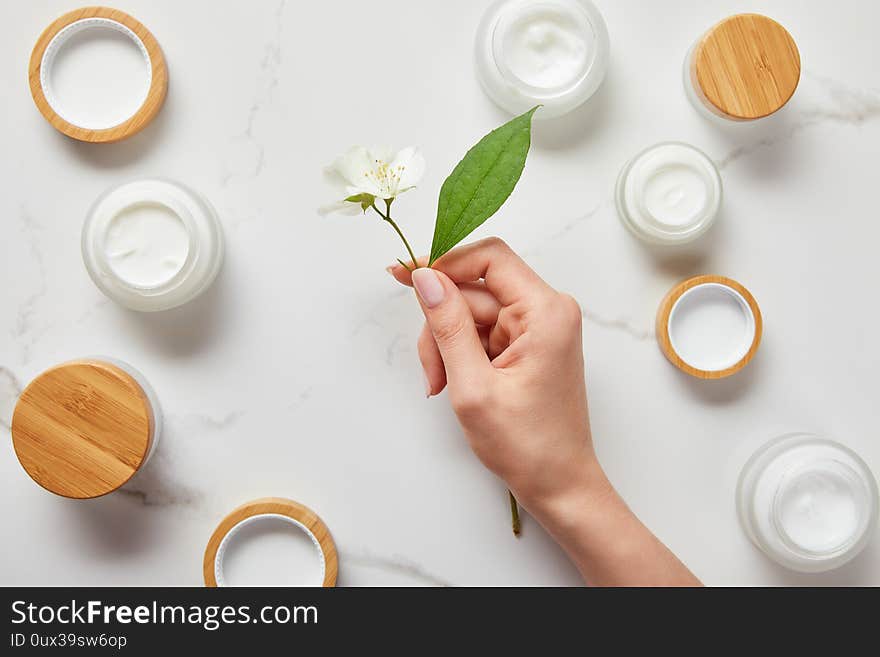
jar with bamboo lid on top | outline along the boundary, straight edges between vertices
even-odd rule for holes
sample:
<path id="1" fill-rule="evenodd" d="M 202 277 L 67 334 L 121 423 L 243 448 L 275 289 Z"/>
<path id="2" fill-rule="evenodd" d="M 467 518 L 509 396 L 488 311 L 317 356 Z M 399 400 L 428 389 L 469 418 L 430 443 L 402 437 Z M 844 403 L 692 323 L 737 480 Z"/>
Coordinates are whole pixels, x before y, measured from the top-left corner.
<path id="1" fill-rule="evenodd" d="M 757 14 L 740 14 L 726 18 L 709 29 L 688 51 L 684 64 L 684 86 L 689 99 L 700 112 L 709 116 L 737 122 L 754 121 L 774 114 L 790 100 L 798 85 L 801 69 L 800 55 L 795 41 L 786 29 L 773 19 Z"/>
<path id="2" fill-rule="evenodd" d="M 101 357 L 81 359 L 60 364 L 38 375 L 23 391 L 15 407 L 11 425 L 12 441 L 17 458 L 28 475 L 38 484 L 50 492 L 72 499 L 91 499 L 113 492 L 130 480 L 147 463 L 161 435 L 161 413 L 155 393 L 141 374 L 129 365 L 114 359 Z"/>

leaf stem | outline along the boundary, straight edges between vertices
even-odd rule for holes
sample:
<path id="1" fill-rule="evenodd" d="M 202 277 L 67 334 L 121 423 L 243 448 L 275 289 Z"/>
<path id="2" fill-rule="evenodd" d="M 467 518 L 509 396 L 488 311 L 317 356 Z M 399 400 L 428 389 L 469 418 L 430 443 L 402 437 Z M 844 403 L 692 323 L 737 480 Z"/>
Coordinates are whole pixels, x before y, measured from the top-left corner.
<path id="1" fill-rule="evenodd" d="M 512 525 L 513 534 L 518 537 L 521 532 L 521 523 L 519 515 L 518 504 L 516 499 L 512 493 L 508 490 L 510 504 Z"/>
<path id="2" fill-rule="evenodd" d="M 403 242 L 408 252 L 413 264 L 413 268 L 418 268 L 417 259 L 414 253 L 402 231 L 390 216 L 390 212 L 391 200 L 386 199 L 386 213 L 382 213 L 374 203 L 371 206 L 381 218 L 392 226 Z"/>

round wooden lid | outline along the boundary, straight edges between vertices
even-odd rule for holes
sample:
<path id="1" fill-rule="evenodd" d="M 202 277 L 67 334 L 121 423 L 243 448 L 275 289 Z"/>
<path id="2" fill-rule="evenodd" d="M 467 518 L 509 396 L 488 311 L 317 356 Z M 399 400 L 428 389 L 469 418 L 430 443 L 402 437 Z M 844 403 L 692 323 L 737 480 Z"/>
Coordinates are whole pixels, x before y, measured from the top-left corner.
<path id="1" fill-rule="evenodd" d="M 224 539 L 239 528 L 243 522 L 261 516 L 282 516 L 293 520 L 309 533 L 322 553 L 324 569 L 323 587 L 335 587 L 338 575 L 338 555 L 335 544 L 327 526 L 315 512 L 300 503 L 284 498 L 268 497 L 254 500 L 237 507 L 222 520 L 209 539 L 204 555 L 203 564 L 203 574 L 206 587 L 217 587 L 222 585 L 222 567 Z"/>
<path id="2" fill-rule="evenodd" d="M 695 89 L 716 112 L 733 119 L 750 120 L 761 118 L 776 112 L 791 98 L 799 82 L 801 66 L 797 45 L 786 29 L 774 20 L 758 14 L 738 14 L 723 20 L 710 29 L 695 46 L 691 63 L 691 74 Z"/>
<path id="3" fill-rule="evenodd" d="M 59 131 L 67 136 L 81 141 L 99 143 L 119 141 L 138 133 L 152 121 L 164 103 L 168 85 L 168 72 L 165 59 L 157 40 L 147 28 L 133 17 L 117 9 L 97 6 L 90 6 L 71 11 L 58 18 L 45 29 L 34 46 L 29 63 L 29 84 L 32 96 L 37 107 L 46 120 Z M 93 129 L 76 125 L 63 118 L 52 106 L 43 87 L 42 68 L 47 49 L 59 33 L 77 23 L 90 21 L 94 22 L 111 21 L 124 27 L 139 40 L 149 60 L 151 78 L 146 97 L 137 111 L 117 126 Z"/>
<path id="4" fill-rule="evenodd" d="M 673 287 L 662 300 L 656 316 L 655 331 L 660 349 L 669 362 L 682 371 L 692 376 L 702 379 L 721 379 L 732 375 L 742 370 L 754 358 L 761 341 L 763 330 L 763 320 L 759 306 L 750 291 L 737 281 L 723 276 L 711 275 L 699 275 L 686 280 Z M 754 322 L 754 329 L 748 349 L 743 356 L 730 366 L 719 370 L 706 370 L 695 367 L 684 360 L 676 351 L 673 345 L 669 330 L 670 317 L 677 302 L 684 294 L 695 287 L 712 284 L 729 288 L 739 294 L 748 306 Z"/>
<path id="5" fill-rule="evenodd" d="M 150 403 L 143 389 L 132 376 L 116 365 L 96 360 L 80 360 L 62 364 L 41 374 L 25 388 L 15 408 L 11 429 L 14 448 L 19 461 L 32 479 L 49 491 L 66 497 L 80 499 L 97 497 L 114 491 L 130 479 L 146 459 L 152 438 L 153 418 Z"/>

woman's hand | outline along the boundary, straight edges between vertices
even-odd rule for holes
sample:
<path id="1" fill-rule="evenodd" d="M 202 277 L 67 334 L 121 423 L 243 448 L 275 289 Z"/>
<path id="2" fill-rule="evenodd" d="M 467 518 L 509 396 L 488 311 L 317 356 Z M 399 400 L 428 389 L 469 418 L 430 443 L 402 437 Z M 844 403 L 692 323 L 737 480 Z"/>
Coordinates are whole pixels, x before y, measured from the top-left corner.
<path id="1" fill-rule="evenodd" d="M 597 465 L 590 437 L 582 348 L 581 313 L 576 300 L 551 288 L 500 239 L 492 238 L 456 249 L 438 260 L 432 269 L 418 269 L 412 274 L 399 264 L 390 271 L 401 283 L 414 285 L 427 321 L 417 346 L 427 382 L 427 393 L 432 396 L 449 387 L 449 398 L 474 452 L 489 469 L 503 479 L 525 507 L 530 509 L 537 501 L 555 496 L 579 476 L 592 475 L 597 486 L 607 485 Z"/>
<path id="2" fill-rule="evenodd" d="M 429 397 L 448 387 L 450 401 L 474 452 L 489 469 L 504 480 L 520 502 L 535 516 L 566 550 L 588 581 L 600 584 L 699 584 L 698 580 L 634 516 L 610 485 L 596 458 L 590 432 L 583 362 L 581 312 L 576 300 L 551 288 L 500 239 L 491 238 L 450 251 L 430 267 L 410 272 L 399 264 L 388 269 L 399 282 L 414 287 L 427 322 L 417 344 Z"/>

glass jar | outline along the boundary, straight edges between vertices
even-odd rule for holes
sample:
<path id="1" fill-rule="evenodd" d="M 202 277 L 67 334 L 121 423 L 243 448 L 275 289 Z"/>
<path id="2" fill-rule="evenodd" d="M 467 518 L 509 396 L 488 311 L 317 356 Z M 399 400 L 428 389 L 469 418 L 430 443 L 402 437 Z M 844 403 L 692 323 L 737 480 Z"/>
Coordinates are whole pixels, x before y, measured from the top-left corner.
<path id="1" fill-rule="evenodd" d="M 819 572 L 834 569 L 848 562 L 861 552 L 875 532 L 878 519 L 878 488 L 874 477 L 866 464 L 855 452 L 836 442 L 810 434 L 790 434 L 767 443 L 752 456 L 741 471 L 737 491 L 737 510 L 743 529 L 756 546 L 777 563 L 796 571 Z"/>
<path id="2" fill-rule="evenodd" d="M 624 165 L 617 179 L 615 198 L 618 215 L 622 222 L 635 236 L 649 243 L 662 244 L 681 244 L 693 241 L 705 233 L 713 224 L 720 208 L 722 197 L 722 185 L 719 171 L 710 158 L 697 148 L 681 142 L 665 142 L 653 146 L 641 152 Z"/>
<path id="3" fill-rule="evenodd" d="M 159 441 L 162 431 L 162 415 L 156 394 L 145 378 L 131 366 L 116 359 L 99 356 L 66 362 L 46 370 L 27 385 L 16 404 L 11 425 L 13 447 L 20 463 L 29 476 L 43 488 L 58 495 L 74 499 L 90 499 L 111 493 L 126 483 L 147 464 Z"/>
<path id="4" fill-rule="evenodd" d="M 689 50 L 684 60 L 683 77 L 686 95 L 698 111 L 707 117 L 739 122 L 764 118 L 781 109 L 793 95 L 798 85 L 801 68 L 799 52 L 795 41 L 784 27 L 768 17 L 756 14 L 739 14 L 724 19 L 708 30 Z"/>
<path id="5" fill-rule="evenodd" d="M 499 0 L 486 11 L 477 31 L 475 52 L 478 77 L 490 99 L 512 114 L 520 114 L 539 104 L 543 106 L 536 119 L 558 117 L 578 107 L 595 93 L 605 77 L 610 51 L 608 32 L 601 14 L 590 0 Z"/>
<path id="6" fill-rule="evenodd" d="M 117 303 L 136 311 L 161 311 L 184 304 L 205 291 L 215 278 L 223 262 L 223 233 L 215 212 L 209 203 L 201 196 L 179 183 L 160 179 L 146 179 L 127 183 L 109 190 L 98 199 L 89 212 L 82 231 L 82 254 L 87 271 L 100 290 Z"/>

